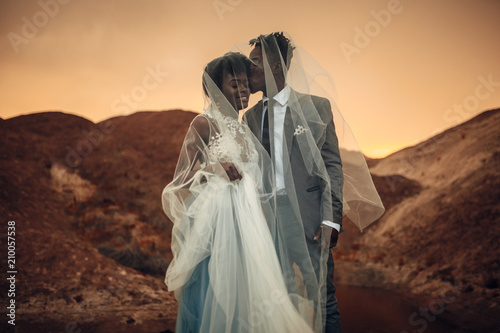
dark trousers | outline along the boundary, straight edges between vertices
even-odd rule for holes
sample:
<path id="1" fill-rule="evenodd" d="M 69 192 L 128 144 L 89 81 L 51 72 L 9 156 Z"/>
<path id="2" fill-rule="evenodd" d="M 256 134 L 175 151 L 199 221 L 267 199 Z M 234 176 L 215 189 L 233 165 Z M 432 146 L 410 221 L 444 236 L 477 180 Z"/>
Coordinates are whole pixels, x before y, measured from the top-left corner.
<path id="1" fill-rule="evenodd" d="M 293 208 L 287 195 L 277 197 L 277 202 L 278 220 L 275 232 L 276 238 L 282 241 L 277 243 L 277 247 L 278 257 L 284 273 L 286 282 L 290 292 L 296 292 L 295 288 L 294 277 L 293 263 L 297 264 L 301 272 L 307 292 L 308 298 L 317 303 L 318 297 L 314 296 L 324 292 L 318 290 L 318 283 L 321 279 L 323 275 L 321 271 L 322 249 L 317 246 L 317 242 L 307 239 L 305 236 L 304 228 L 301 223 L 296 217 L 299 216 L 298 207 Z M 340 314 L 338 308 L 338 303 L 335 296 L 336 288 L 333 281 L 334 277 L 334 264 L 332 251 L 328 251 L 326 279 L 326 307 L 322 317 L 325 322 L 325 333 L 341 333 Z M 283 257 L 289 258 L 285 263 Z"/>

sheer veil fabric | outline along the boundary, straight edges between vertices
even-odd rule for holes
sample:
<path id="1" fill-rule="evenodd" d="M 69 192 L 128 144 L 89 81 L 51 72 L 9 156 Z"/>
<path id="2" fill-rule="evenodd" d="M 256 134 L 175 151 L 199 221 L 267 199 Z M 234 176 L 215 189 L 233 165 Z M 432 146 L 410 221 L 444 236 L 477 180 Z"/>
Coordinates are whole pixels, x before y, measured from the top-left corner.
<path id="1" fill-rule="evenodd" d="M 324 227 L 323 221 L 333 222 L 342 225 L 342 216 L 348 217 L 361 231 L 383 214 L 384 208 L 373 182 L 364 157 L 351 130 L 340 113 L 336 103 L 336 92 L 332 77 L 302 48 L 296 45 L 292 38 L 285 33 L 291 44 L 286 52 L 281 51 L 275 37 L 261 36 L 250 43 L 260 46 L 262 58 L 254 60 L 250 53 L 251 46 L 246 43 L 234 46 L 232 50 L 250 55 L 252 61 L 258 60 L 262 63 L 255 63 L 265 77 L 264 99 L 268 105 L 279 105 L 285 110 L 282 132 L 284 136 L 275 135 L 281 131 L 275 127 L 274 135 L 270 136 L 270 157 L 275 163 L 275 175 L 277 192 L 273 199 L 276 210 L 276 223 L 271 230 L 290 298 L 302 314 L 309 313 L 311 328 L 316 332 L 323 332 L 326 318 L 327 286 L 332 276 L 328 276 L 327 260 L 331 260 L 330 239 L 331 227 Z M 244 120 L 256 135 L 262 135 L 265 106 L 260 102 L 245 113 Z M 273 127 L 278 117 L 275 109 L 267 114 L 269 127 Z M 321 232 L 320 238 L 314 239 L 318 228 Z M 275 145 L 279 139 L 282 144 Z"/>
<path id="2" fill-rule="evenodd" d="M 276 229 L 274 170 L 269 156 L 245 123 L 240 123 L 238 112 L 222 93 L 220 85 L 204 71 L 203 84 L 206 95 L 205 112 L 194 119 L 187 132 L 180 154 L 173 181 L 165 187 L 161 197 L 164 211 L 174 224 L 172 232 L 172 250 L 174 257 L 167 270 L 165 281 L 169 290 L 173 290 L 179 303 L 179 313 L 177 319 L 177 330 L 184 332 L 312 332 L 313 304 L 308 298 L 290 293 L 283 275 L 275 247 L 274 235 L 270 231 Z M 241 174 L 241 180 L 230 181 L 221 164 L 232 162 Z M 241 68 L 241 64 L 233 64 L 233 68 Z"/>
<path id="3" fill-rule="evenodd" d="M 337 93 L 332 76 L 304 49 L 295 43 L 290 34 L 284 33 L 287 38 L 291 40 L 293 51 L 287 55 L 288 59 L 278 59 L 281 64 L 279 69 L 285 79 L 286 86 L 290 87 L 292 92 L 288 101 L 288 106 L 292 121 L 295 129 L 299 129 L 300 134 L 294 132 L 294 138 L 299 141 L 299 149 L 309 174 L 314 173 L 324 179 L 329 178 L 325 173 L 321 159 L 321 153 L 318 148 L 321 138 L 314 136 L 328 125 L 329 118 L 322 114 L 315 102 L 316 98 L 325 99 L 329 105 L 334 124 L 342 161 L 343 185 L 343 214 L 362 231 L 384 213 L 385 209 L 374 185 L 364 156 L 351 129 L 344 119 L 336 103 Z M 278 92 L 278 86 L 273 74 L 276 69 L 271 67 L 269 60 L 269 54 L 275 54 L 278 47 L 277 43 L 272 40 L 261 40 L 262 58 L 266 81 L 266 96 L 275 96 Z M 251 49 L 247 42 L 234 45 L 231 51 L 249 54 Z M 291 182 L 291 178 L 286 181 Z"/>
<path id="4" fill-rule="evenodd" d="M 225 97 L 217 81 L 204 71 L 203 84 L 206 93 L 205 112 L 197 116 L 190 126 L 183 143 L 173 181 L 162 192 L 163 209 L 174 225 L 172 232 L 172 249 L 174 257 L 167 270 L 165 281 L 169 289 L 174 291 L 179 303 L 178 328 L 181 321 L 182 331 L 219 332 L 323 332 L 326 318 L 327 260 L 331 259 L 330 240 L 331 227 L 323 227 L 322 220 L 342 224 L 342 216 L 346 216 L 362 230 L 382 215 L 384 208 L 375 188 L 363 155 L 350 128 L 345 122 L 335 103 L 336 94 L 332 78 L 309 54 L 292 42 L 294 48 L 286 58 L 272 59 L 278 46 L 272 39 L 261 44 L 263 73 L 266 80 L 266 96 L 271 107 L 277 103 L 286 106 L 282 136 L 270 137 L 270 153 L 261 145 L 264 103 L 260 102 L 241 116 Z M 230 181 L 221 164 L 232 162 L 243 177 L 238 181 Z M 249 55 L 250 48 L 247 43 L 235 45 L 231 51 Z M 333 145 L 340 149 L 338 156 L 325 153 L 324 145 Z M 287 89 L 279 89 L 282 83 L 275 80 L 279 71 Z M 274 113 L 268 113 L 269 127 L 274 126 Z M 275 164 L 276 155 L 282 163 Z M 317 230 L 322 232 L 315 238 Z M 279 139 L 283 145 L 276 145 Z"/>

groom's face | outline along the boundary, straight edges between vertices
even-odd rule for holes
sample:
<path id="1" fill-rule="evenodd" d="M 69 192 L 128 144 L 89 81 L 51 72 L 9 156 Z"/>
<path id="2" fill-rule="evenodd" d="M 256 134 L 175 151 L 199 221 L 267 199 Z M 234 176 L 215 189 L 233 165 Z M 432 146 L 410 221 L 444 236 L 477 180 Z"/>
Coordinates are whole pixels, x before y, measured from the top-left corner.
<path id="1" fill-rule="evenodd" d="M 259 91 L 265 92 L 265 77 L 262 56 L 262 50 L 260 46 L 255 46 L 251 52 L 249 57 L 252 62 L 250 76 L 250 87 L 251 93 L 255 93 Z"/>

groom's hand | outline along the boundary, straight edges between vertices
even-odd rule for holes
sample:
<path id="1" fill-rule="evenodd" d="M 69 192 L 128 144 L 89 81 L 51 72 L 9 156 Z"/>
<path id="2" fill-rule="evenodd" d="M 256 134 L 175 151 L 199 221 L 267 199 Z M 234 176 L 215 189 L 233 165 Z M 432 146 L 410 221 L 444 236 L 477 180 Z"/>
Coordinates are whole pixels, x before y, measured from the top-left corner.
<path id="1" fill-rule="evenodd" d="M 334 228 L 331 228 L 330 245 L 329 247 L 332 248 L 336 246 L 338 241 L 339 232 Z M 321 241 L 320 239 L 322 231 L 323 226 L 320 226 L 317 230 L 315 235 L 314 240 L 319 240 L 319 242 L 317 245 L 318 247 L 321 246 Z"/>
<path id="2" fill-rule="evenodd" d="M 339 232 L 334 228 L 332 228 L 332 230 L 330 240 L 330 248 L 332 248 L 336 246 L 338 241 Z"/>

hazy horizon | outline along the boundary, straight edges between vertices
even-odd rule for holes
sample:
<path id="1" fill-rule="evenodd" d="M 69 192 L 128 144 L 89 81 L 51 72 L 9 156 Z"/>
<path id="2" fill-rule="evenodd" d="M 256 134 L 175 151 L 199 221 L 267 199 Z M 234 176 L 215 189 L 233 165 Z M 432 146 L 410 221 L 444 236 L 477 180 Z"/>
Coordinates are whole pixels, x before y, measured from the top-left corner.
<path id="1" fill-rule="evenodd" d="M 379 157 L 417 143 L 471 118 L 484 111 L 500 107 L 500 44 L 495 32 L 500 30 L 500 0 L 445 0 L 437 2 L 429 0 L 323 1 L 303 1 L 290 4 L 285 1 L 204 0 L 187 2 L 153 0 L 143 3 L 129 0 L 100 2 L 96 0 L 81 2 L 66 0 L 41 0 L 29 2 L 0 2 L 0 72 L 0 116 L 5 119 L 22 114 L 51 110 L 76 114 L 94 122 L 143 110 L 155 111 L 177 109 L 201 112 L 203 107 L 201 80 L 202 69 L 207 62 L 231 49 L 236 43 L 245 43 L 259 34 L 285 30 L 332 75 L 336 84 L 340 110 L 356 136 L 364 153 L 371 157 Z M 122 96 L 135 94 L 135 99 L 127 101 Z"/>

